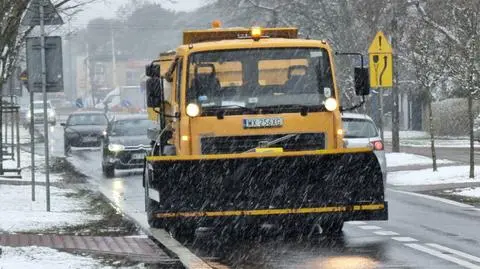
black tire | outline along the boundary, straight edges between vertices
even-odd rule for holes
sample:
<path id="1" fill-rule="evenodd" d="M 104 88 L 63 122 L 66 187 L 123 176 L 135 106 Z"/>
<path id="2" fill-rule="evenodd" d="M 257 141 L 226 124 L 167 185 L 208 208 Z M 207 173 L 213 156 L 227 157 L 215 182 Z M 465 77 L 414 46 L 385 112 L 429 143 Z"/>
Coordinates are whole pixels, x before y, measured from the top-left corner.
<path id="1" fill-rule="evenodd" d="M 68 140 L 64 139 L 64 154 L 65 156 L 69 156 L 69 155 L 71 151 L 71 146 Z"/>
<path id="2" fill-rule="evenodd" d="M 322 235 L 337 235 L 342 233 L 344 222 L 343 220 L 336 220 L 334 221 L 328 221 L 321 224 L 322 231 Z"/>
<path id="3" fill-rule="evenodd" d="M 102 169 L 104 174 L 107 178 L 111 178 L 115 176 L 115 167 L 112 165 L 102 165 Z"/>

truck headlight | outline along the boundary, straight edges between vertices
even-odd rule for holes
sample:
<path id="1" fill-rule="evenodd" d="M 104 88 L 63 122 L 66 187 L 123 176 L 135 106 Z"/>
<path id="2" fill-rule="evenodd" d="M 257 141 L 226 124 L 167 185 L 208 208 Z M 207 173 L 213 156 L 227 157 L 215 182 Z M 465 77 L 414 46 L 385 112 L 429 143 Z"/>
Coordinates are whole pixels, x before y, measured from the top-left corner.
<path id="1" fill-rule="evenodd" d="M 109 151 L 115 152 L 119 152 L 124 150 L 125 148 L 125 146 L 120 144 L 109 144 L 108 147 Z"/>
<path id="2" fill-rule="evenodd" d="M 336 100 L 336 99 L 329 97 L 331 98 L 327 98 L 324 103 L 325 108 L 329 111 L 333 111 L 338 108 L 338 104 Z"/>
<path id="3" fill-rule="evenodd" d="M 186 114 L 190 117 L 197 117 L 200 113 L 200 108 L 197 104 L 191 103 L 187 105 L 186 110 Z"/>

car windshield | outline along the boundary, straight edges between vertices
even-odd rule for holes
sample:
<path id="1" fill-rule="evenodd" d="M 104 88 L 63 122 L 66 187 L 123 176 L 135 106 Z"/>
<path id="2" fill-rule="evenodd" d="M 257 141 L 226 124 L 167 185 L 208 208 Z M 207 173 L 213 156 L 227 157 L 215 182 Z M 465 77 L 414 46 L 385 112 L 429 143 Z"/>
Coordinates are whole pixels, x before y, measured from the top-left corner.
<path id="1" fill-rule="evenodd" d="M 119 120 L 115 121 L 112 125 L 112 129 L 111 134 L 113 136 L 134 136 L 147 135 L 147 130 L 156 126 L 154 122 L 150 120 L 146 119 L 140 119 L 142 120 L 134 119 L 129 119 L 127 120 Z"/>
<path id="2" fill-rule="evenodd" d="M 34 110 L 35 109 L 43 109 L 43 103 L 33 103 Z M 47 103 L 47 108 L 50 109 L 51 107 L 51 105 L 48 101 Z"/>
<path id="3" fill-rule="evenodd" d="M 260 108 L 294 108 L 298 110 L 300 105 L 316 108 L 322 107 L 324 100 L 329 97 L 334 97 L 331 69 L 329 64 L 327 51 L 320 48 L 277 48 L 262 49 L 256 48 L 251 49 L 214 51 L 195 53 L 189 57 L 189 69 L 187 103 L 195 103 L 200 105 L 203 111 L 209 111 L 217 109 L 248 107 L 253 109 Z"/>
<path id="4" fill-rule="evenodd" d="M 367 138 L 378 137 L 378 133 L 377 129 L 375 125 L 372 121 L 364 119 L 355 119 L 343 118 L 343 124 L 345 133 L 344 137 L 347 138 Z"/>
<path id="5" fill-rule="evenodd" d="M 67 123 L 67 125 L 105 125 L 107 124 L 107 120 L 105 116 L 101 114 L 81 114 L 77 115 L 72 115 L 69 119 Z"/>

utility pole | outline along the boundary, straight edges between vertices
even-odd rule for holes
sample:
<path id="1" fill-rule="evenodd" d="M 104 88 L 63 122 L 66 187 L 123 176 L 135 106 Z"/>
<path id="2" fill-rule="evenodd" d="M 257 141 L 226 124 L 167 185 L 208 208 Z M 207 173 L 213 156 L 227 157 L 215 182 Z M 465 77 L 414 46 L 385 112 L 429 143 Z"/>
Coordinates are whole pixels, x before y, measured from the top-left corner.
<path id="1" fill-rule="evenodd" d="M 392 152 L 400 152 L 399 129 L 399 101 L 398 78 L 398 65 L 397 66 L 394 64 L 398 64 L 398 50 L 396 39 L 397 31 L 397 26 L 398 28 L 395 9 L 395 4 L 394 2 L 392 9 L 393 14 L 391 23 L 392 29 L 391 42 L 393 49 L 393 78 L 392 95 L 393 99 L 392 118 Z"/>
<path id="2" fill-rule="evenodd" d="M 45 143 L 44 141 L 45 149 L 45 166 L 46 188 L 46 208 L 47 212 L 50 212 L 50 186 L 49 163 L 49 131 L 48 124 L 47 101 L 47 83 L 45 45 L 45 17 L 44 11 L 45 3 L 42 1 L 40 1 L 40 32 L 41 54 L 41 66 L 42 82 L 43 104 L 44 131 Z"/>
<path id="3" fill-rule="evenodd" d="M 89 45 L 90 44 L 86 43 L 86 55 L 87 53 L 86 60 L 86 77 L 87 93 L 90 91 L 91 96 L 92 100 L 93 106 L 95 106 L 93 85 L 93 81 L 91 78 L 91 66 L 89 49 Z"/>
<path id="4" fill-rule="evenodd" d="M 118 85 L 117 77 L 116 60 L 116 55 L 115 40 L 114 36 L 113 25 L 111 27 L 111 42 L 112 60 L 112 72 L 113 86 L 115 89 Z"/>

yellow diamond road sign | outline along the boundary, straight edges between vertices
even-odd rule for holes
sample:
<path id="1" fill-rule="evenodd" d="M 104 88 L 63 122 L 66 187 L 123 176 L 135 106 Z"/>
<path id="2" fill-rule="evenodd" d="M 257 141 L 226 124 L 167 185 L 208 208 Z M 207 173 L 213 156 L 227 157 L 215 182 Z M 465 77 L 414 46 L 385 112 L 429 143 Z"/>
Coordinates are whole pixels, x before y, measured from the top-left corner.
<path id="1" fill-rule="evenodd" d="M 370 87 L 375 88 L 391 88 L 393 85 L 393 65 L 392 48 L 385 36 L 380 30 L 376 35 L 368 50 L 369 56 Z"/>

